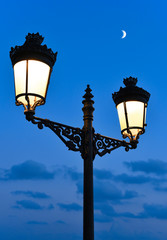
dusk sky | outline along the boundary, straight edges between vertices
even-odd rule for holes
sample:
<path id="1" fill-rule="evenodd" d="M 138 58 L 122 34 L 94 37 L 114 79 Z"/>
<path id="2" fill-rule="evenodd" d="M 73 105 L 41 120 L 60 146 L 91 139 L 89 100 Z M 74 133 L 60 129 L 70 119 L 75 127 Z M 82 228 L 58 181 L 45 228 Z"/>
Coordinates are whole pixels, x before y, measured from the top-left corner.
<path id="1" fill-rule="evenodd" d="M 148 104 L 146 133 L 140 137 L 137 149 L 125 152 L 124 148 L 120 148 L 101 158 L 98 155 L 94 161 L 94 197 L 95 219 L 95 240 L 167 240 L 167 143 L 167 130 L 166 126 L 167 110 L 167 97 L 166 93 L 167 83 L 167 2 L 163 0 L 112 0 L 58 0 L 32 0 L 26 1 L 20 0 L 10 1 L 1 2 L 0 12 L 1 32 L 1 78 L 0 97 L 1 117 L 0 121 L 1 133 L 0 187 L 1 191 L 0 204 L 0 240 L 81 240 L 83 232 L 82 228 L 83 224 L 82 214 L 83 210 L 83 161 L 79 153 L 69 151 L 56 135 L 49 129 L 40 130 L 25 119 L 23 106 L 15 106 L 14 78 L 12 65 L 9 55 L 10 48 L 23 44 L 28 33 L 40 33 L 44 38 L 44 43 L 55 52 L 59 52 L 52 73 L 45 105 L 36 108 L 36 116 L 76 127 L 83 127 L 82 97 L 88 83 L 90 84 L 95 103 L 94 119 L 93 125 L 97 133 L 122 140 L 117 111 L 111 95 L 123 85 L 123 78 L 132 76 L 138 78 L 137 85 L 150 92 L 151 96 Z M 122 30 L 126 30 L 127 36 L 122 40 Z"/>

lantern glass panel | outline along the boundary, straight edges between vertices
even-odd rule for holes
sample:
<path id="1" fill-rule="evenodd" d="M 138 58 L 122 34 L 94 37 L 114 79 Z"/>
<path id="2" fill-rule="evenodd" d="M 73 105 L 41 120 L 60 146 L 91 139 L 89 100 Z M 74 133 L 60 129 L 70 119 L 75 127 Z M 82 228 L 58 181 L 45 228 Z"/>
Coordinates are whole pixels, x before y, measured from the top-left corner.
<path id="1" fill-rule="evenodd" d="M 122 133 L 125 135 L 129 135 L 126 129 L 127 129 L 129 125 L 129 130 L 130 130 L 133 137 L 136 137 L 140 130 L 141 132 L 142 128 L 144 131 L 143 121 L 145 109 L 145 105 L 143 102 L 135 101 L 128 101 L 124 103 L 122 103 L 118 104 L 117 108 L 118 112 L 121 129 L 121 131 L 126 130 Z M 126 107 L 127 116 L 127 120 L 126 122 L 125 108 Z M 128 120 L 128 124 L 127 126 L 127 122 Z M 145 115 L 146 117 L 146 114 Z"/>
<path id="2" fill-rule="evenodd" d="M 44 97 L 44 99 L 46 95 L 46 91 L 48 83 L 50 70 L 50 67 L 46 64 L 42 62 L 34 60 L 29 60 L 28 63 L 28 93 L 34 93 Z"/>
<path id="3" fill-rule="evenodd" d="M 144 104 L 143 102 L 135 101 L 129 101 L 127 102 L 126 103 L 127 114 L 128 116 L 129 127 L 141 127 L 142 129 L 143 125 L 143 119 L 144 115 L 143 117 L 144 111 Z"/>
<path id="4" fill-rule="evenodd" d="M 35 102 L 36 102 L 41 99 L 41 97 L 45 98 L 50 74 L 50 67 L 46 64 L 42 62 L 35 60 L 22 60 L 24 61 L 17 62 L 14 66 L 15 87 L 15 89 L 17 100 L 21 102 L 25 105 L 27 105 L 26 94 L 28 95 L 29 99 L 30 106 L 33 106 Z M 24 96 L 21 96 L 17 97 L 20 94 L 24 94 Z"/>
<path id="5" fill-rule="evenodd" d="M 14 66 L 14 71 L 15 87 L 15 92 L 16 96 L 20 94 L 25 93 L 26 79 L 26 60 L 18 62 Z"/>
<path id="6" fill-rule="evenodd" d="M 117 107 L 118 115 L 121 129 L 122 132 L 122 130 L 127 128 L 126 120 L 125 115 L 124 103 L 123 102 L 117 105 Z"/>

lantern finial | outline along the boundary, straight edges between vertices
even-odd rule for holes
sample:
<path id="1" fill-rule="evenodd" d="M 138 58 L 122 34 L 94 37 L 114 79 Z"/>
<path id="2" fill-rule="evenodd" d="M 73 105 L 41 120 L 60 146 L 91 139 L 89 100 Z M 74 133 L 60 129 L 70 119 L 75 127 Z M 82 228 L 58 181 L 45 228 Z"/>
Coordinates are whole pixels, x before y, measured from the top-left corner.
<path id="1" fill-rule="evenodd" d="M 138 82 L 137 78 L 134 78 L 130 76 L 129 78 L 125 78 L 123 79 L 123 83 L 124 83 L 126 87 L 131 86 L 136 86 L 137 80 Z"/>
<path id="2" fill-rule="evenodd" d="M 44 37 L 41 36 L 43 35 L 41 35 L 37 32 L 36 34 L 32 33 L 33 34 L 29 33 L 28 34 L 26 37 L 26 43 L 25 41 L 24 45 L 30 45 L 28 44 L 35 45 L 41 45 L 42 41 L 43 43 Z"/>

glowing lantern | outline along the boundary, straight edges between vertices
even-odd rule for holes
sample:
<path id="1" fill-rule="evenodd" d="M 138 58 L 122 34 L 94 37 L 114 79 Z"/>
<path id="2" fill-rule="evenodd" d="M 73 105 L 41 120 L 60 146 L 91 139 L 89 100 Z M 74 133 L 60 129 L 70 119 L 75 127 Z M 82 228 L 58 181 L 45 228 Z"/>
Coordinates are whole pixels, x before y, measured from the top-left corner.
<path id="1" fill-rule="evenodd" d="M 55 53 L 50 49 L 48 49 L 46 45 L 41 45 L 44 39 L 39 33 L 33 34 L 29 33 L 26 37 L 25 43 L 21 46 L 16 46 L 15 48 L 11 48 L 10 56 L 14 70 L 15 90 L 16 105 L 24 105 L 25 111 L 34 111 L 36 106 L 44 104 L 45 102 L 48 86 L 52 69 L 54 64 L 56 60 L 57 52 Z"/>
<path id="2" fill-rule="evenodd" d="M 124 83 L 126 87 L 122 88 L 122 86 L 119 91 L 114 93 L 113 95 L 113 99 L 116 105 L 118 113 L 120 125 L 121 127 L 121 132 L 124 138 L 129 137 L 130 141 L 137 140 L 141 134 L 145 133 L 146 119 L 146 113 L 147 105 L 150 95 L 148 92 L 143 89 L 136 86 L 137 80 L 137 78 L 134 78 L 131 77 L 124 79 Z"/>

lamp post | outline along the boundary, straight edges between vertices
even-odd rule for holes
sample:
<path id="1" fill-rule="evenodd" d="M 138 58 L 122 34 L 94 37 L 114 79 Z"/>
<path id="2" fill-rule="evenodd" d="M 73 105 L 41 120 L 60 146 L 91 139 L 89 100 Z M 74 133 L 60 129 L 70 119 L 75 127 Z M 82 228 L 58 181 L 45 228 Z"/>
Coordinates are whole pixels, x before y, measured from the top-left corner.
<path id="1" fill-rule="evenodd" d="M 16 105 L 24 105 L 24 113 L 27 120 L 37 125 L 40 130 L 45 126 L 49 128 L 62 140 L 69 150 L 80 152 L 83 159 L 84 167 L 83 220 L 83 240 L 94 240 L 94 218 L 93 195 L 93 161 L 96 155 L 102 156 L 120 147 L 124 147 L 126 151 L 137 148 L 139 135 L 143 134 L 145 132 L 146 120 L 146 109 L 150 94 L 143 89 L 136 86 L 137 79 L 131 77 L 124 79 L 125 87 L 114 93 L 113 98 L 117 108 L 123 138 L 129 137 L 129 142 L 108 137 L 95 133 L 92 123 L 93 121 L 94 102 L 89 84 L 86 89 L 83 102 L 83 115 L 84 125 L 82 129 L 40 118 L 35 116 L 35 109 L 36 107 L 45 103 L 46 96 L 50 77 L 53 66 L 56 60 L 57 52 L 55 53 L 45 45 L 41 45 L 43 38 L 39 33 L 36 34 L 28 34 L 25 43 L 21 46 L 16 46 L 15 48 L 11 48 L 10 56 L 14 70 L 15 90 Z"/>

